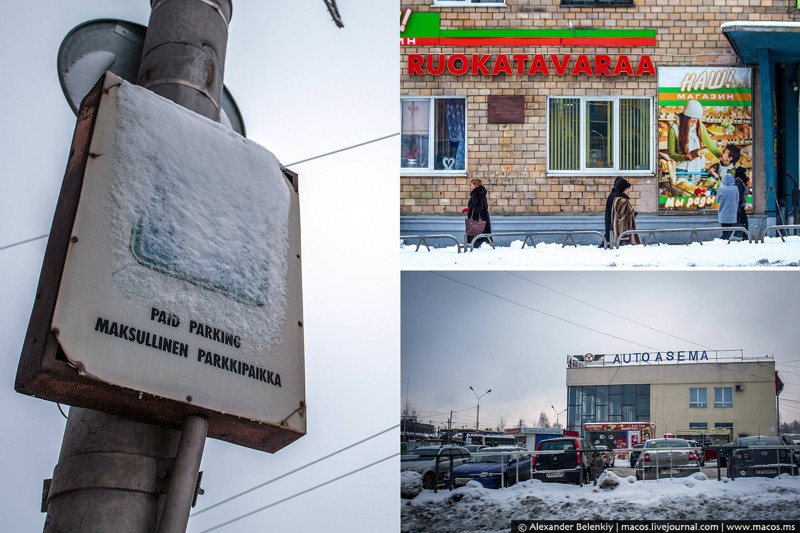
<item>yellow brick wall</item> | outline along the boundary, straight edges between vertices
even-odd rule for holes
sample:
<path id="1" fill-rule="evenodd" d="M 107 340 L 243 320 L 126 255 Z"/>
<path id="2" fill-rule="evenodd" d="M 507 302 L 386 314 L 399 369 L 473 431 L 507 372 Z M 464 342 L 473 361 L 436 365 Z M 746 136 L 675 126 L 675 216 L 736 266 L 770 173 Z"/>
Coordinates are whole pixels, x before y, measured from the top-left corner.
<path id="1" fill-rule="evenodd" d="M 401 47 L 400 68 L 401 96 L 467 96 L 467 171 L 461 176 L 438 177 L 400 174 L 400 214 L 431 214 L 458 213 L 466 204 L 469 194 L 469 179 L 480 177 L 489 191 L 491 212 L 504 214 L 593 213 L 602 211 L 614 177 L 602 176 L 548 177 L 546 173 L 546 99 L 548 95 L 572 95 L 657 96 L 657 76 L 604 78 L 585 76 L 500 76 L 407 75 L 407 54 L 540 54 L 629 55 L 634 66 L 641 55 L 649 55 L 655 66 L 737 66 L 737 58 L 721 30 L 722 23 L 733 21 L 790 21 L 800 18 L 794 1 L 746 0 L 636 0 L 634 7 L 560 7 L 560 0 L 507 0 L 506 7 L 433 7 L 433 0 L 403 0 L 399 7 L 417 12 L 435 11 L 441 14 L 441 26 L 457 28 L 569 28 L 608 28 L 657 29 L 657 46 L 641 48 L 547 47 L 480 47 L 467 50 L 448 47 Z M 525 95 L 525 124 L 488 124 L 486 96 L 490 95 Z M 654 175 L 627 178 L 634 185 L 630 196 L 640 212 L 657 212 L 657 183 Z M 756 136 L 755 153 L 762 153 Z M 760 185 L 756 176 L 755 189 Z"/>

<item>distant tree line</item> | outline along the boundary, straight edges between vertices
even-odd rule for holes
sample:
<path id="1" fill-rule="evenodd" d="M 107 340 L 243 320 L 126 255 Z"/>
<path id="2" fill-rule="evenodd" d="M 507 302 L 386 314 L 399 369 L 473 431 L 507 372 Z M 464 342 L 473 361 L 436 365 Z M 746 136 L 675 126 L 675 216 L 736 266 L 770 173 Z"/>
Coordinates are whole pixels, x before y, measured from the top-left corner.
<path id="1" fill-rule="evenodd" d="M 787 433 L 796 434 L 800 434 L 800 420 L 795 420 L 791 422 L 782 422 L 780 426 L 780 433 L 784 434 Z"/>

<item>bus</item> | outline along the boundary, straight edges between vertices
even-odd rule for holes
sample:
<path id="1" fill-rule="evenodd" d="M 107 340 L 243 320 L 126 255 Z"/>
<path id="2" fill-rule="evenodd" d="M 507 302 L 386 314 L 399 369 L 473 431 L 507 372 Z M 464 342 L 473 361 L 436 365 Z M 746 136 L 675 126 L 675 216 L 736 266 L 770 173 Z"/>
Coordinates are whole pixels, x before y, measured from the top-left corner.
<path id="1" fill-rule="evenodd" d="M 499 446 L 515 446 L 516 442 L 514 435 L 504 434 L 478 433 L 471 433 L 466 436 L 465 444 L 484 445 L 492 447 Z"/>

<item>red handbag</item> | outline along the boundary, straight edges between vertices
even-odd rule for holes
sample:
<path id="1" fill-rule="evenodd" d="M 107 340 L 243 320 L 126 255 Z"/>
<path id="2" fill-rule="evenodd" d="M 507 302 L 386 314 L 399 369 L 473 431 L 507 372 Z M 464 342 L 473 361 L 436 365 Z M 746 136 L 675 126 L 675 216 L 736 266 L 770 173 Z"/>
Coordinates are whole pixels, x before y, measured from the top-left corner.
<path id="1" fill-rule="evenodd" d="M 468 237 L 473 237 L 483 233 L 486 226 L 486 221 L 478 219 L 479 220 L 474 220 L 466 217 L 465 221 L 466 229 L 466 233 Z"/>

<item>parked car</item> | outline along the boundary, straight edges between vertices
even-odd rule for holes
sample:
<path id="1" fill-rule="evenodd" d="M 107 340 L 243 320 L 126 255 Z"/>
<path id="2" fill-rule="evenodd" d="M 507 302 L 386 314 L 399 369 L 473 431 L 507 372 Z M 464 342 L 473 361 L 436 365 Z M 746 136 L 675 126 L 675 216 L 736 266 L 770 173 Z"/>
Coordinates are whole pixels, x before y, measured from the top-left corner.
<path id="1" fill-rule="evenodd" d="M 471 444 L 469 445 L 464 446 L 471 454 L 486 448 L 489 446 L 477 444 Z"/>
<path id="2" fill-rule="evenodd" d="M 733 445 L 732 452 L 728 460 L 727 471 L 729 478 L 742 477 L 775 477 L 783 473 L 798 474 L 793 449 L 785 448 L 786 444 L 779 437 L 765 436 L 749 436 L 737 439 Z"/>
<path id="3" fill-rule="evenodd" d="M 602 444 L 596 444 L 595 447 L 598 450 L 602 452 L 601 457 L 603 462 L 604 468 L 611 468 L 614 464 L 614 456 L 612 448 L 608 445 Z"/>
<path id="4" fill-rule="evenodd" d="M 800 440 L 794 439 L 790 436 L 785 435 L 780 437 L 783 442 L 788 446 L 794 446 L 793 450 L 792 450 L 795 462 L 798 468 L 800 468 Z"/>
<path id="5" fill-rule="evenodd" d="M 499 447 L 485 448 L 474 454 L 461 465 L 453 469 L 454 487 L 464 486 L 471 480 L 478 481 L 487 488 L 499 488 L 512 485 L 520 481 L 530 479 L 531 475 L 532 459 L 530 451 L 519 447 L 497 446 Z M 446 472 L 444 478 L 445 487 L 451 487 L 450 473 Z"/>
<path id="6" fill-rule="evenodd" d="M 631 451 L 630 456 L 630 467 L 635 469 L 636 462 L 645 443 L 639 443 L 634 445 Z"/>
<path id="7" fill-rule="evenodd" d="M 415 471 L 422 475 L 424 489 L 433 489 L 443 481 L 445 473 L 449 472 L 451 460 L 454 467 L 460 465 L 470 456 L 470 452 L 465 448 L 458 446 L 427 446 L 408 451 L 406 455 L 401 455 L 401 471 Z M 439 460 L 437 470 L 437 456 Z"/>
<path id="8" fill-rule="evenodd" d="M 565 482 L 576 483 L 580 485 L 593 481 L 605 469 L 601 453 L 591 443 L 588 439 L 569 437 L 567 438 L 558 438 L 541 441 L 537 447 L 537 452 L 550 452 L 535 455 L 533 462 L 532 478 L 544 481 Z"/>
<path id="9" fill-rule="evenodd" d="M 691 448 L 686 440 L 677 438 L 661 438 L 659 439 L 650 439 L 645 442 L 635 466 L 637 480 L 652 479 L 658 479 L 664 477 L 684 477 L 700 471 L 699 459 L 695 450 Z"/>
<path id="10" fill-rule="evenodd" d="M 698 442 L 694 440 L 690 440 L 686 439 L 690 447 L 695 450 L 695 452 L 698 458 L 699 466 L 703 467 L 705 463 L 704 458 L 704 454 L 702 446 Z"/>

